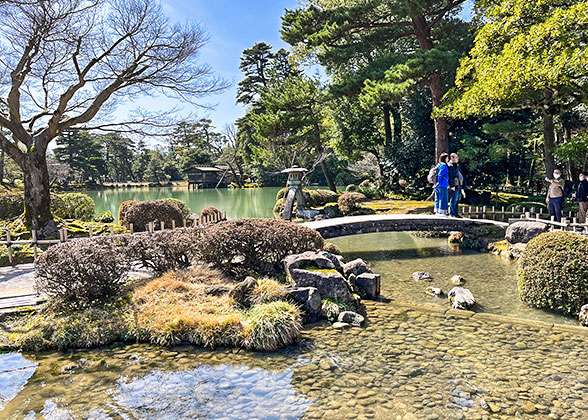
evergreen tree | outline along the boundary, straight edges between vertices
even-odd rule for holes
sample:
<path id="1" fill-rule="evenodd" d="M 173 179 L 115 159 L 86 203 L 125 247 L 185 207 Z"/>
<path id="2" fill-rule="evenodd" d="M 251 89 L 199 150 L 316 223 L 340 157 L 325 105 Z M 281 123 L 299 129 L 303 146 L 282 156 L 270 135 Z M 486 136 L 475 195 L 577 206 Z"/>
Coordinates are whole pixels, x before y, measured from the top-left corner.
<path id="1" fill-rule="evenodd" d="M 57 160 L 66 164 L 79 174 L 81 181 L 99 181 L 102 176 L 106 175 L 106 163 L 102 153 L 100 140 L 96 137 L 85 131 L 66 131 L 56 138 L 57 146 L 54 151 L 54 155 Z"/>

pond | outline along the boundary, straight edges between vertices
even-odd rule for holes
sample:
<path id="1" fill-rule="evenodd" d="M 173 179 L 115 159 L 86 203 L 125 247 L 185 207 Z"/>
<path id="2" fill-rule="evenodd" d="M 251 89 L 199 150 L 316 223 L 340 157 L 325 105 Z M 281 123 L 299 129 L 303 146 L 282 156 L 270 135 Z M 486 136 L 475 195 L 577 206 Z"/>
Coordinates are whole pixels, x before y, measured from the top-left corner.
<path id="1" fill-rule="evenodd" d="M 151 200 L 167 198 L 176 198 L 186 203 L 194 213 L 199 213 L 205 206 L 213 206 L 227 213 L 227 218 L 248 217 L 273 217 L 273 210 L 280 187 L 270 187 L 247 189 L 203 189 L 190 191 L 185 187 L 138 188 L 123 188 L 83 191 L 94 199 L 96 214 L 106 211 L 111 211 L 117 218 L 119 205 L 125 200 Z"/>
<path id="2" fill-rule="evenodd" d="M 524 307 L 517 302 L 513 263 L 492 255 L 460 251 L 447 245 L 445 239 L 419 239 L 400 232 L 340 238 L 333 241 L 344 251 L 346 259 L 362 256 L 381 274 L 384 300 L 366 303 L 368 318 L 364 328 L 338 330 L 324 324 L 306 327 L 300 344 L 272 353 L 256 353 L 231 349 L 206 350 L 188 346 L 162 348 L 146 345 L 114 346 L 97 350 L 60 353 L 0 355 L 0 411 L 1 419 L 230 419 L 427 419 L 546 418 L 571 419 L 588 418 L 588 336 L 566 331 L 567 318 Z M 446 285 L 446 279 L 455 274 L 461 274 L 480 303 L 476 310 L 511 315 L 558 324 L 493 322 L 478 316 L 466 318 L 433 310 L 419 311 L 403 308 L 397 302 L 434 303 L 447 308 L 447 301 L 429 297 L 422 293 L 425 284 L 415 284 L 410 275 L 417 270 L 428 270 L 434 277 L 432 284 Z"/>

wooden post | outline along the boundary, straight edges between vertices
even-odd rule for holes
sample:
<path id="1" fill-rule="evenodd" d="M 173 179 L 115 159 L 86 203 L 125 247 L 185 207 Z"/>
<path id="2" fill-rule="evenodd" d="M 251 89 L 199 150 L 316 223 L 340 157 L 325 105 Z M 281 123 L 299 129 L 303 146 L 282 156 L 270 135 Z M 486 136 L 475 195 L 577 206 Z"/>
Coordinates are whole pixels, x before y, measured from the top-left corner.
<path id="1" fill-rule="evenodd" d="M 92 226 L 89 226 L 88 231 L 89 238 L 92 238 L 93 234 L 93 230 Z"/>
<path id="2" fill-rule="evenodd" d="M 64 243 L 65 242 L 67 242 L 68 238 L 68 233 L 67 228 L 63 228 Z"/>
<path id="3" fill-rule="evenodd" d="M 163 221 L 160 222 L 161 231 L 164 231 L 165 229 L 165 222 Z"/>
<path id="4" fill-rule="evenodd" d="M 129 226 L 130 233 L 133 234 L 134 232 L 134 224 L 132 223 L 130 223 Z"/>
<path id="5" fill-rule="evenodd" d="M 36 230 L 32 230 L 31 234 L 32 238 L 33 250 L 34 259 L 36 260 L 38 255 L 37 238 L 37 232 Z"/>
<path id="6" fill-rule="evenodd" d="M 551 216 L 551 222 L 555 222 L 555 216 Z"/>
<path id="7" fill-rule="evenodd" d="M 525 215 L 525 216 L 527 219 L 531 218 L 531 214 L 530 212 L 526 212 Z"/>
<path id="8" fill-rule="evenodd" d="M 536 214 L 536 219 L 539 220 L 541 219 L 541 215 L 540 214 Z"/>
<path id="9" fill-rule="evenodd" d="M 11 246 L 11 236 L 9 230 L 6 235 L 7 248 L 8 250 L 9 262 L 12 266 L 13 260 L 13 252 Z"/>
<path id="10" fill-rule="evenodd" d="M 154 231 L 154 222 L 149 222 L 148 229 L 149 233 L 153 233 Z"/>
<path id="11" fill-rule="evenodd" d="M 114 235 L 114 226 L 112 223 L 110 226 L 110 235 Z"/>
<path id="12" fill-rule="evenodd" d="M 186 228 L 187 226 L 187 220 L 185 219 L 183 219 L 183 227 Z"/>
<path id="13" fill-rule="evenodd" d="M 176 224 L 175 220 L 172 219 L 172 230 L 175 230 L 176 228 Z"/>

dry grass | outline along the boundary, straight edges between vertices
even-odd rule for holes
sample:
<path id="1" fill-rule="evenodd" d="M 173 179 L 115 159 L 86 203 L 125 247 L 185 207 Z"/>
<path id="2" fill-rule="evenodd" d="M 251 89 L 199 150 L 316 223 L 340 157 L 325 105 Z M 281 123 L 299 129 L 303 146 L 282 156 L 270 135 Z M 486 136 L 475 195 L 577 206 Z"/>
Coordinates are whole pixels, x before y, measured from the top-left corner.
<path id="1" fill-rule="evenodd" d="M 283 300 L 286 294 L 284 291 L 285 285 L 273 279 L 267 278 L 263 278 L 258 280 L 257 279 L 257 284 L 252 292 L 251 301 L 254 304 L 258 304 L 267 303 L 280 300 Z"/>

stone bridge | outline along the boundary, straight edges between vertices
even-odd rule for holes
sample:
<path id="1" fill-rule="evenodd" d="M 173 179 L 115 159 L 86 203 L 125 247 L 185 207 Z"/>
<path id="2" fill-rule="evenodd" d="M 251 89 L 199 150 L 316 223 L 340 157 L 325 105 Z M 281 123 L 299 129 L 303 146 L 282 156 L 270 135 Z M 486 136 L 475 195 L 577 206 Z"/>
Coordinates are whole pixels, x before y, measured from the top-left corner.
<path id="1" fill-rule="evenodd" d="M 412 231 L 468 231 L 473 228 L 483 226 L 500 228 L 504 230 L 509 226 L 509 223 L 483 219 L 453 218 L 446 218 L 433 215 L 403 214 L 396 214 L 392 215 L 377 215 L 355 216 L 336 218 L 304 223 L 303 225 L 313 229 L 317 231 L 326 239 L 344 236 L 381 232 Z"/>

